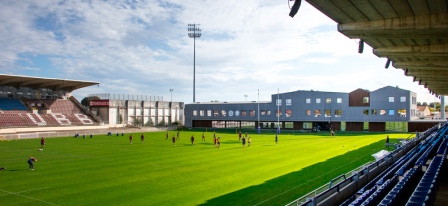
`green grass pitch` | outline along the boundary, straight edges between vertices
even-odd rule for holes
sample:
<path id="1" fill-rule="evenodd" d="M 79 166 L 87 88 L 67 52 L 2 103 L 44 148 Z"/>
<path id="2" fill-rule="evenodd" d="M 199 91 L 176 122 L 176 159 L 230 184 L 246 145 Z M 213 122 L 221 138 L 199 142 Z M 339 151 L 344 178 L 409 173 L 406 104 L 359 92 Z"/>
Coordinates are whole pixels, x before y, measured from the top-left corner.
<path id="1" fill-rule="evenodd" d="M 285 130 L 279 137 L 279 145 L 274 145 L 275 134 L 266 132 L 260 135 L 254 134 L 255 130 L 247 130 L 252 138 L 252 146 L 244 149 L 234 130 L 219 130 L 216 136 L 222 136 L 221 148 L 213 148 L 213 133 L 209 131 L 206 135 L 206 141 L 201 141 L 202 130 L 181 131 L 181 138 L 174 147 L 170 138 L 177 132 L 169 131 L 170 140 L 165 140 L 166 132 L 145 133 L 144 145 L 140 141 L 140 134 L 134 134 L 133 145 L 129 144 L 129 134 L 122 136 L 95 136 L 91 139 L 67 137 L 61 138 L 47 138 L 44 150 L 39 152 L 40 139 L 33 139 L 13 141 L 0 141 L 0 167 L 5 167 L 7 171 L 0 171 L 0 205 L 284 205 L 328 182 L 333 178 L 351 170 L 373 159 L 370 155 L 384 148 L 386 134 L 358 133 L 347 133 L 339 132 L 336 137 L 330 137 L 329 133 L 309 134 L 289 134 Z M 34 156 L 38 161 L 34 163 L 34 171 L 28 170 L 28 156 Z M 396 138 L 407 138 L 411 134 L 389 134 L 393 143 Z M 195 145 L 191 146 L 190 139 L 191 135 L 195 135 Z"/>

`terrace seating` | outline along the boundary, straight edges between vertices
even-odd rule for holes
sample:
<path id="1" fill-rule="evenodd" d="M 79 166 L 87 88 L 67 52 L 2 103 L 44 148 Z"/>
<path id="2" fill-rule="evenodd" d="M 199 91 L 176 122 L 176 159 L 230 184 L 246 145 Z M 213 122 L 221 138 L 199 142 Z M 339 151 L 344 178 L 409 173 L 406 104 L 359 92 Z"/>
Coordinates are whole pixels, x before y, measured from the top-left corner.
<path id="1" fill-rule="evenodd" d="M 0 110 L 18 110 L 27 111 L 26 107 L 19 101 L 21 100 L 16 99 L 0 98 Z"/>
<path id="2" fill-rule="evenodd" d="M 68 114 L 82 113 L 81 109 L 77 107 L 74 103 L 69 100 L 41 100 L 48 105 L 53 113 Z"/>

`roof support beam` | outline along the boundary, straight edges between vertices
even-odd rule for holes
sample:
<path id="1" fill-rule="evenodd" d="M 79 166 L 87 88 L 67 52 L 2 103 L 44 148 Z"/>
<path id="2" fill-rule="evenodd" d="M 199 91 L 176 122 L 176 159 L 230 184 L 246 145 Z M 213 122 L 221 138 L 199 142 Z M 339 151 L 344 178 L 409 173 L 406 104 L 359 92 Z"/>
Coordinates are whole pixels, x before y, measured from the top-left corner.
<path id="1" fill-rule="evenodd" d="M 350 23 L 342 24 L 338 24 L 338 31 L 342 33 L 350 38 L 371 39 L 385 38 L 390 39 L 403 39 L 403 37 L 414 39 L 433 39 L 448 38 L 448 13 L 440 13 L 438 14 L 424 15 L 409 17 L 398 18 L 370 21 Z"/>
<path id="2" fill-rule="evenodd" d="M 448 70 L 448 60 L 442 59 L 444 60 L 439 59 L 441 60 L 425 61 L 415 61 L 397 62 L 393 62 L 393 66 L 396 68 L 410 69 L 435 70 Z"/>
<path id="3" fill-rule="evenodd" d="M 33 79 L 35 80 L 24 81 L 20 83 L 19 82 L 19 87 L 22 87 L 32 84 L 40 83 L 44 83 L 45 81 L 45 79 Z"/>
<path id="4" fill-rule="evenodd" d="M 448 58 L 448 44 L 438 44 L 434 45 L 430 45 L 412 46 L 387 47 L 386 47 L 375 49 L 374 49 L 373 53 L 379 57 L 398 58 L 406 58 L 410 56 L 412 57 L 421 58 L 436 58 L 441 57 L 440 59 L 444 58 Z"/>
<path id="5" fill-rule="evenodd" d="M 411 76 L 428 75 L 444 76 L 448 76 L 448 70 L 444 71 L 443 70 L 441 71 L 430 71 L 432 70 L 427 71 L 423 71 L 409 70 L 407 74 L 407 76 Z"/>

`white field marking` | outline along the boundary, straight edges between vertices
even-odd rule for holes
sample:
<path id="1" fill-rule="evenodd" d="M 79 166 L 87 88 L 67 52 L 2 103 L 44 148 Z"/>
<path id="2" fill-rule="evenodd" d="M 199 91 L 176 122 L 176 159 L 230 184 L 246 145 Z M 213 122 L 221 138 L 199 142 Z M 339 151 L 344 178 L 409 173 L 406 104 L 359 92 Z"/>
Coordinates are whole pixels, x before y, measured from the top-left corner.
<path id="1" fill-rule="evenodd" d="M 356 159 L 350 162 L 339 167 L 325 173 L 308 181 L 298 185 L 283 192 L 277 195 L 267 199 L 254 205 L 255 206 L 263 203 L 279 196 L 291 191 L 291 190 L 296 189 L 296 188 L 308 183 L 314 180 L 323 176 L 336 170 L 343 167 L 344 166 L 351 163 L 363 158 L 370 155 L 366 155 L 358 159 Z"/>
<path id="2" fill-rule="evenodd" d="M 53 203 L 38 199 L 30 197 L 16 193 L 11 192 L 4 190 L 0 189 L 0 191 L 6 192 L 12 194 L 16 195 L 30 199 L 46 203 L 51 205 L 55 205 L 60 206 L 58 205 Z"/>
<path id="3" fill-rule="evenodd" d="M 43 187 L 45 188 L 41 188 L 29 190 L 18 192 L 16 194 L 28 192 L 33 191 L 44 189 L 45 189 L 50 187 Z M 4 195 L 0 195 L 1 196 L 12 195 L 10 194 L 2 194 Z"/>

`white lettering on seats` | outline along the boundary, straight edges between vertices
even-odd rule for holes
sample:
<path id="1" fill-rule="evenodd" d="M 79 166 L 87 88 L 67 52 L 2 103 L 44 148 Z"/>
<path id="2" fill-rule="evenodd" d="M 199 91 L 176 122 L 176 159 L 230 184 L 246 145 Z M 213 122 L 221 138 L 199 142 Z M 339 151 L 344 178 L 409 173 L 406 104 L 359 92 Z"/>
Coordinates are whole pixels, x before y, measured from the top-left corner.
<path id="1" fill-rule="evenodd" d="M 94 122 L 85 115 L 83 114 L 73 114 L 84 124 L 94 124 Z"/>
<path id="2" fill-rule="evenodd" d="M 52 113 L 54 114 L 51 114 L 58 122 L 60 125 L 72 125 L 70 121 L 63 115 L 62 114 Z"/>
<path id="3" fill-rule="evenodd" d="M 37 120 L 35 119 L 32 114 L 28 113 L 25 114 L 36 124 L 40 126 L 44 126 L 47 125 L 47 124 L 43 118 L 38 114 L 33 114 L 39 119 Z M 40 120 L 40 122 L 37 121 Z"/>

